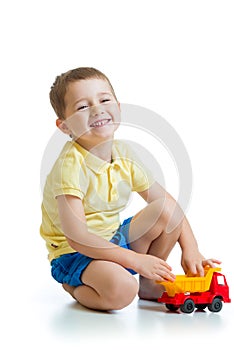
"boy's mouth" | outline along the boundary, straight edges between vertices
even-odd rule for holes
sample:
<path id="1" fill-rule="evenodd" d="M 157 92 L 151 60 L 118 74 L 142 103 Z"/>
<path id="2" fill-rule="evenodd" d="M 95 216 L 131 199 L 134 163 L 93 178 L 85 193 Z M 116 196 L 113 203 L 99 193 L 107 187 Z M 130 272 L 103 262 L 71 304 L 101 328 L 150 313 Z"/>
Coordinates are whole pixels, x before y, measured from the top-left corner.
<path id="1" fill-rule="evenodd" d="M 101 127 L 109 123 L 111 119 L 100 119 L 102 120 L 98 120 L 94 122 L 89 126 L 92 127 L 96 128 Z"/>

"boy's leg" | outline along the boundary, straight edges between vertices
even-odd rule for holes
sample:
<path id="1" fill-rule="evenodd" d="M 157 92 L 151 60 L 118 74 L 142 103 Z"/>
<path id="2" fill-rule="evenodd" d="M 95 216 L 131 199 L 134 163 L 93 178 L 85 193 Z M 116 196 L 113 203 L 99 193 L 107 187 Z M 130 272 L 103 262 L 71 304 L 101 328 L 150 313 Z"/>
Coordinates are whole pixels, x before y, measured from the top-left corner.
<path id="1" fill-rule="evenodd" d="M 144 209 L 134 216 L 130 224 L 129 233 L 129 239 L 131 248 L 136 252 L 148 254 L 156 256 L 164 260 L 166 260 L 171 251 L 178 240 L 182 229 L 182 222 L 179 222 L 178 216 L 173 215 L 175 207 L 173 202 L 169 200 L 164 201 L 153 201 Z M 161 285 L 157 285 L 153 280 L 149 280 L 141 276 L 140 277 L 140 284 L 139 297 L 145 299 L 155 299 L 161 296 L 164 289 Z M 171 232 L 167 234 L 167 228 L 169 221 L 172 228 L 173 228 Z"/>
<path id="2" fill-rule="evenodd" d="M 103 310 L 118 310 L 130 304 L 137 294 L 139 287 L 137 280 L 125 269 L 121 266 L 112 262 L 98 260 L 94 260 L 86 268 L 82 275 L 82 281 L 84 285 L 76 287 L 72 287 L 64 284 L 64 289 L 67 291 L 82 305 L 92 309 Z"/>

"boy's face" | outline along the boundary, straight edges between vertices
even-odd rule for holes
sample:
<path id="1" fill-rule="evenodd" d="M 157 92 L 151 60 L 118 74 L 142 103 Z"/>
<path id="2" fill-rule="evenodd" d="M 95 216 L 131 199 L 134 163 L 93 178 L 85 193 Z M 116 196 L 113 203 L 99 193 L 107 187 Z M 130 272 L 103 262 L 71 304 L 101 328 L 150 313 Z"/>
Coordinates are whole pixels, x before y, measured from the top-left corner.
<path id="1" fill-rule="evenodd" d="M 110 86 L 107 81 L 100 79 L 90 79 L 74 82 L 69 84 L 65 97 L 65 121 L 62 122 L 62 127 L 59 128 L 68 134 L 72 134 L 74 139 L 77 139 L 82 145 L 87 147 L 94 146 L 99 142 L 111 139 L 120 122 L 120 107 L 112 93 Z"/>

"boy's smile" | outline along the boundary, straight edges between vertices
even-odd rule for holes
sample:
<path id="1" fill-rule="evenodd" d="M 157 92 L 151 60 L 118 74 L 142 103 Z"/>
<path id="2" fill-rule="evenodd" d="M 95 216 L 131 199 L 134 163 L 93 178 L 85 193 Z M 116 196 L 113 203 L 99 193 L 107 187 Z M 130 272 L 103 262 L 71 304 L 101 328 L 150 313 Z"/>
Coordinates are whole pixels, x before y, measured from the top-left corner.
<path id="1" fill-rule="evenodd" d="M 89 126 L 91 127 L 98 128 L 104 126 L 112 120 L 110 119 L 101 119 L 99 120 L 98 120 L 94 122 Z"/>
<path id="2" fill-rule="evenodd" d="M 60 129 L 67 134 L 72 134 L 73 138 L 82 146 L 88 150 L 93 147 L 102 142 L 112 140 L 114 133 L 120 122 L 120 107 L 111 91 L 111 87 L 106 80 L 93 78 L 85 80 L 76 81 L 69 84 L 67 90 L 65 97 L 65 120 L 61 124 Z"/>

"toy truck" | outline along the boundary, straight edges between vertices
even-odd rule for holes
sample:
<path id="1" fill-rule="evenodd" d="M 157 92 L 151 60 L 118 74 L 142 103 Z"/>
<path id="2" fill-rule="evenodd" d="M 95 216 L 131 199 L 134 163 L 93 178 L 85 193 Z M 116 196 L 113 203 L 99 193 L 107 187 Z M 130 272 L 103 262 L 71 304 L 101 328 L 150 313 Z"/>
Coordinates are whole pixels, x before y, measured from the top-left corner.
<path id="1" fill-rule="evenodd" d="M 228 303 L 232 302 L 229 296 L 229 288 L 224 275 L 220 273 L 221 268 L 205 268 L 204 277 L 197 276 L 193 277 L 186 275 L 177 275 L 174 282 L 167 281 L 161 282 L 155 282 L 162 284 L 166 290 L 158 300 L 158 302 L 165 303 L 165 306 L 171 311 L 175 311 L 179 309 L 184 313 L 192 313 L 195 309 L 204 310 L 207 306 L 210 312 L 219 312 L 222 308 L 223 302 Z"/>

